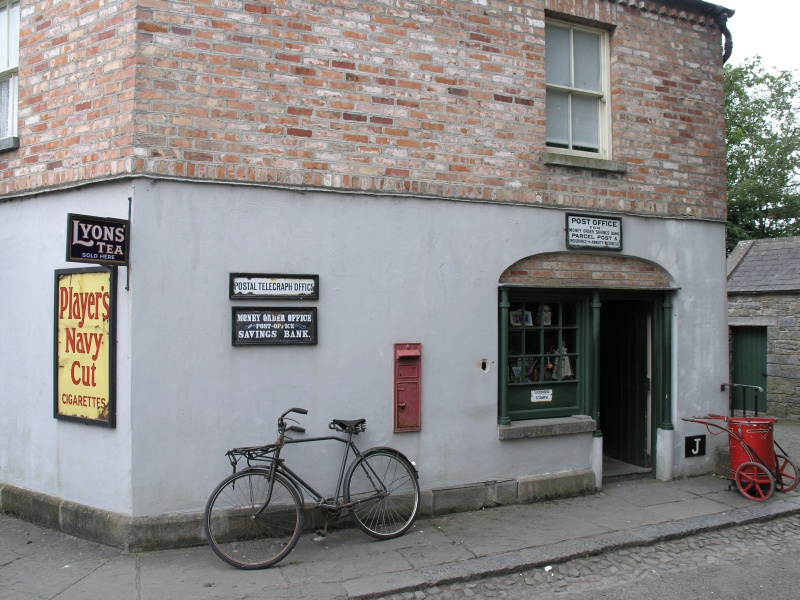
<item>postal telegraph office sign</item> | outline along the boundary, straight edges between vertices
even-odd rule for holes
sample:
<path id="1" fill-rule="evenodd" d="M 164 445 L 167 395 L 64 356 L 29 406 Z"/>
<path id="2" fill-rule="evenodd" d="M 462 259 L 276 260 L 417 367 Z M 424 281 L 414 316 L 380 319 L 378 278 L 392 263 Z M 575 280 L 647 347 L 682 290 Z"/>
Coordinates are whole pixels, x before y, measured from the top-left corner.
<path id="1" fill-rule="evenodd" d="M 317 300 L 319 296 L 319 275 L 266 274 L 230 273 L 230 299 L 255 299 L 259 300 L 271 299 Z"/>
<path id="2" fill-rule="evenodd" d="M 129 231 L 129 221 L 119 219 L 105 218 L 74 214 L 69 213 L 67 217 L 67 235 L 66 260 L 70 262 L 84 262 L 114 265 L 128 265 Z"/>

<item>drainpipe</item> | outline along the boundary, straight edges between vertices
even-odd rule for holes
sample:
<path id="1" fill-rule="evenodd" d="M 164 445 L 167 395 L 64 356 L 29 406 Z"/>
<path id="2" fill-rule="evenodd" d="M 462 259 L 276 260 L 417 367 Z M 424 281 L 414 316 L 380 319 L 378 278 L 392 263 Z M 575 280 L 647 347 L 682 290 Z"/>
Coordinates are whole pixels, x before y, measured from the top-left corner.
<path id="1" fill-rule="evenodd" d="M 727 22 L 729 18 L 734 13 L 723 10 L 716 15 L 716 20 L 719 26 L 721 32 L 725 38 L 723 58 L 723 64 L 725 64 L 732 54 L 733 46 L 732 36 L 730 31 L 727 26 Z"/>

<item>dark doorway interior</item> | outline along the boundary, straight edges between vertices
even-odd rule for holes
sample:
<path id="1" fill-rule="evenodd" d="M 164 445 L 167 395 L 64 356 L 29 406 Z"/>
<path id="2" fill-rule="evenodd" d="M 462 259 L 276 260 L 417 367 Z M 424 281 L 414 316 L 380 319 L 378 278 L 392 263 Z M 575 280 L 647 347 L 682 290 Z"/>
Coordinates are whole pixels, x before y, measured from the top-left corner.
<path id="1" fill-rule="evenodd" d="M 649 434 L 650 328 L 650 302 L 603 299 L 602 303 L 600 325 L 600 357 L 599 361 L 600 421 L 605 456 L 642 468 L 650 468 Z"/>

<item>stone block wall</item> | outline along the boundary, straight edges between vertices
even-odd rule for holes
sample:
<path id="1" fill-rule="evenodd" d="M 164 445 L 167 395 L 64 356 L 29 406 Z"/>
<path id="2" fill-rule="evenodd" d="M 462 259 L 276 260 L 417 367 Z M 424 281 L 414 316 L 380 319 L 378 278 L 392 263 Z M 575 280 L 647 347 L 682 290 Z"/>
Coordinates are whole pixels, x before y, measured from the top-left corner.
<path id="1" fill-rule="evenodd" d="M 749 323 L 767 326 L 767 376 L 768 414 L 780 418 L 800 419 L 800 295 L 776 294 L 744 295 L 729 296 L 729 319 L 735 319 L 739 323 Z"/>

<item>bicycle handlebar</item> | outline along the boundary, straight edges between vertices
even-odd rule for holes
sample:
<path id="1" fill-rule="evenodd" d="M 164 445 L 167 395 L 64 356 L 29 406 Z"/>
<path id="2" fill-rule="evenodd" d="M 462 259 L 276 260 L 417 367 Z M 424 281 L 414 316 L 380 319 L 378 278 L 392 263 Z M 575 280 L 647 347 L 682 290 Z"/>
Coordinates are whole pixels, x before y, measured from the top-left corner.
<path id="1" fill-rule="evenodd" d="M 280 416 L 279 421 L 284 419 L 289 413 L 295 413 L 299 414 L 304 415 L 308 413 L 307 409 L 296 407 L 292 407 L 294 408 L 291 408 L 286 411 Z"/>
<path id="2" fill-rule="evenodd" d="M 300 433 L 305 433 L 305 428 L 299 426 L 293 425 L 287 428 L 286 431 L 292 431 Z"/>

